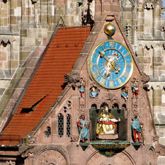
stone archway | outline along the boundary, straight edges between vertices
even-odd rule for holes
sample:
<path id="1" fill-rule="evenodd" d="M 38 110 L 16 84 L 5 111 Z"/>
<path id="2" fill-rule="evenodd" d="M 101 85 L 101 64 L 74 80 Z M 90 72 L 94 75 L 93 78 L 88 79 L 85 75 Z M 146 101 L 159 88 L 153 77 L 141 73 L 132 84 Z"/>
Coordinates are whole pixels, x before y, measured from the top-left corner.
<path id="1" fill-rule="evenodd" d="M 37 156 L 35 160 L 34 159 L 35 164 L 42 165 L 67 165 L 67 162 L 65 158 L 60 152 L 53 150 L 47 150 L 43 152 L 38 155 Z"/>
<path id="2" fill-rule="evenodd" d="M 94 152 L 89 158 L 87 161 L 87 165 L 102 165 L 102 162 L 105 162 L 107 158 L 108 157 L 106 157 L 102 155 L 98 152 Z"/>
<path id="3" fill-rule="evenodd" d="M 124 152 L 118 154 L 112 157 L 107 157 L 102 155 L 98 152 L 94 152 L 89 158 L 87 162 L 87 165 L 122 165 L 120 164 L 125 165 L 135 165 L 135 161 L 133 159 L 128 153 L 124 151 Z"/>
<path id="4" fill-rule="evenodd" d="M 33 148 L 33 147 L 22 154 L 22 157 L 25 157 L 25 165 L 33 164 L 38 165 L 66 165 L 70 164 L 70 162 L 69 158 L 68 153 L 62 146 L 52 145 L 44 145 L 42 146 L 37 146 Z"/>
<path id="5" fill-rule="evenodd" d="M 113 157 L 113 164 L 118 165 L 122 165 L 120 164 L 125 165 L 135 165 L 136 164 L 134 160 L 131 156 L 130 154 L 129 156 L 129 153 L 125 151 L 123 151 L 123 152 L 118 154 Z"/>

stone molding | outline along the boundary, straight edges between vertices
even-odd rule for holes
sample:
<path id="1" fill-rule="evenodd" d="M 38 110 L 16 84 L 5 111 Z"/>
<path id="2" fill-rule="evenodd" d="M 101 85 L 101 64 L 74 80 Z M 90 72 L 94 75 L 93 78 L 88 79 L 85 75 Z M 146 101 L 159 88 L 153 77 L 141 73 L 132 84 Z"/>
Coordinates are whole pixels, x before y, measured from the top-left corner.
<path id="1" fill-rule="evenodd" d="M 30 147 L 25 151 L 22 153 L 22 157 L 27 158 L 31 158 L 36 160 L 38 156 L 39 156 L 46 151 L 50 151 L 50 150 L 59 152 L 65 159 L 68 165 L 70 164 L 69 155 L 66 149 L 60 145 L 56 145 L 52 144 L 50 145 L 34 146 L 35 147 L 31 148 Z"/>

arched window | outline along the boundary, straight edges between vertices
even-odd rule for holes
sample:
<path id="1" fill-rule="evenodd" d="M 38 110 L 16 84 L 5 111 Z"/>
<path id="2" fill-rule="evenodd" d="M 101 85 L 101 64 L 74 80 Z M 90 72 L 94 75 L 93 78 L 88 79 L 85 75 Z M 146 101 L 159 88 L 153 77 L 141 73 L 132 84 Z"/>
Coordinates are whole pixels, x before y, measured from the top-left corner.
<path id="1" fill-rule="evenodd" d="M 119 105 L 116 103 L 114 103 L 113 106 L 113 108 L 117 110 L 118 108 L 119 110 Z"/>
<path id="2" fill-rule="evenodd" d="M 67 118 L 66 123 L 66 134 L 69 138 L 71 134 L 71 115 L 69 114 L 67 114 L 66 120 Z"/>
<path id="3" fill-rule="evenodd" d="M 126 104 L 123 104 L 121 108 L 124 114 L 124 118 L 127 119 L 128 115 L 127 108 Z"/>
<path id="4" fill-rule="evenodd" d="M 92 104 L 91 107 L 91 109 L 97 109 L 97 105 L 96 104 Z"/>
<path id="5" fill-rule="evenodd" d="M 58 134 L 61 138 L 64 134 L 64 117 L 60 112 L 58 115 Z"/>
<path id="6" fill-rule="evenodd" d="M 47 126 L 45 131 L 44 132 L 46 137 L 48 138 L 51 134 L 51 127 L 49 126 Z"/>
<path id="7" fill-rule="evenodd" d="M 109 109 L 109 105 L 105 102 L 103 102 L 100 107 L 101 110 L 104 106 L 107 106 Z"/>
<path id="8" fill-rule="evenodd" d="M 126 110 L 127 108 L 126 104 L 123 104 L 122 107 L 123 110 Z"/>

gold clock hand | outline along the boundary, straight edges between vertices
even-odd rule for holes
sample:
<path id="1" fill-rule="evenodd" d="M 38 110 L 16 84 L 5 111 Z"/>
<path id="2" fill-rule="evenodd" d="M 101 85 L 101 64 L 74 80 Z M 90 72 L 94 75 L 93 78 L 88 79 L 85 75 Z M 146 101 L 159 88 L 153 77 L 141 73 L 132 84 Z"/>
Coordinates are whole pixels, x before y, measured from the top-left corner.
<path id="1" fill-rule="evenodd" d="M 100 51 L 100 57 L 105 59 L 107 62 L 107 64 L 106 64 L 108 68 L 107 71 L 108 73 L 109 71 L 108 76 L 110 73 L 111 68 L 115 70 L 117 74 L 119 71 L 119 69 L 115 67 L 115 63 L 116 65 L 115 61 L 116 60 L 111 58 L 109 59 L 105 56 L 105 52 L 104 51 Z"/>
<path id="2" fill-rule="evenodd" d="M 112 62 L 111 65 L 115 71 L 115 73 L 118 73 L 120 70 L 120 68 L 116 68 Z M 114 63 L 116 64 L 115 61 Z"/>
<path id="3" fill-rule="evenodd" d="M 109 59 L 105 56 L 105 52 L 104 51 L 100 51 L 100 57 L 106 59 L 104 60 L 109 61 Z"/>

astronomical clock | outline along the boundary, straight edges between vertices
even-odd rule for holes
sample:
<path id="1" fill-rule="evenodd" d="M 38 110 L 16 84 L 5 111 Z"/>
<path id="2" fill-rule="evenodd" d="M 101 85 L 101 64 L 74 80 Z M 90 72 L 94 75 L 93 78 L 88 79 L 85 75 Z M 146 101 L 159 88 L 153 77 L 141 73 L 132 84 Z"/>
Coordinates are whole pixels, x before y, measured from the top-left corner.
<path id="1" fill-rule="evenodd" d="M 130 79 L 133 69 L 133 62 L 130 53 L 126 47 L 119 42 L 111 39 L 109 39 L 99 44 L 94 50 L 92 54 L 89 59 L 89 70 L 92 77 L 98 84 L 105 88 L 110 89 L 116 89 L 123 86 Z"/>
<path id="2" fill-rule="evenodd" d="M 132 51 L 115 19 L 105 22 L 97 37 L 92 44 L 93 48 L 89 51 L 85 66 L 83 71 L 87 74 L 83 78 L 86 82 L 84 86 L 80 88 L 81 98 L 86 104 L 87 109 L 84 111 L 84 115 L 81 115 L 78 123 L 80 144 L 84 150 L 88 150 L 88 145 L 92 145 L 94 150 L 98 150 L 97 155 L 99 158 L 92 158 L 98 160 L 97 164 L 103 164 L 108 161 L 112 164 L 122 164 L 126 165 L 131 164 L 136 164 L 133 162 L 138 162 L 137 164 L 147 164 L 146 160 L 143 156 L 142 152 L 147 155 L 151 162 L 156 161 L 150 159 L 150 150 L 147 151 L 143 144 L 151 144 L 154 134 L 150 111 L 150 108 L 145 88 L 145 83 L 149 80 L 147 75 L 144 74 L 139 68 Z M 100 158 L 104 159 L 104 163 L 99 162 Z M 136 150 L 140 150 L 138 155 Z M 126 158 L 118 159 L 123 156 Z M 107 157 L 102 157 L 103 154 Z M 91 164 L 93 163 L 91 158 Z M 123 155 L 126 154 L 126 157 Z"/>
<path id="3" fill-rule="evenodd" d="M 90 112 L 91 124 L 91 129 L 90 133 L 94 134 L 89 136 L 93 138 L 93 140 L 89 142 L 98 150 L 102 153 L 108 156 L 120 152 L 128 146 L 130 145 L 127 138 L 127 118 L 121 104 L 123 98 L 122 97 L 125 93 L 125 97 L 128 97 L 128 93 L 122 89 L 126 86 L 132 75 L 134 67 L 134 64 L 132 56 L 128 48 L 123 44 L 119 41 L 112 38 L 116 30 L 114 25 L 108 22 L 104 27 L 104 35 L 107 35 L 107 39 L 103 40 L 102 42 L 97 44 L 93 49 L 89 55 L 87 60 L 88 72 L 91 80 L 99 90 L 100 92 L 96 94 L 96 90 L 91 91 L 90 95 L 93 102 L 96 97 L 99 105 L 97 112 Z M 108 100 L 108 98 L 104 97 L 105 93 L 110 94 L 116 99 L 116 101 Z M 125 105 L 126 110 L 126 101 L 125 99 L 123 105 Z M 94 90 L 94 87 L 89 88 Z M 103 97 L 100 100 L 100 95 Z M 118 95 L 113 93 L 117 92 Z M 122 95 L 119 93 L 122 92 Z"/>

